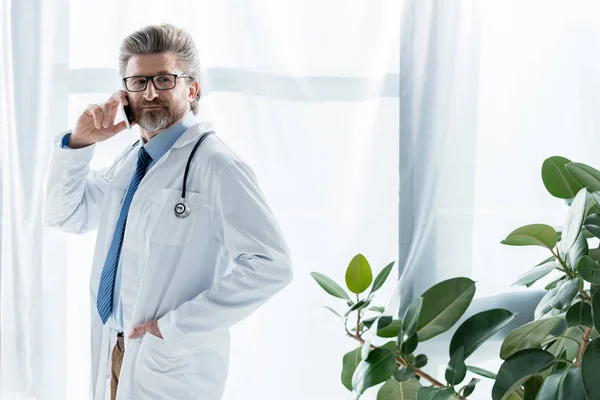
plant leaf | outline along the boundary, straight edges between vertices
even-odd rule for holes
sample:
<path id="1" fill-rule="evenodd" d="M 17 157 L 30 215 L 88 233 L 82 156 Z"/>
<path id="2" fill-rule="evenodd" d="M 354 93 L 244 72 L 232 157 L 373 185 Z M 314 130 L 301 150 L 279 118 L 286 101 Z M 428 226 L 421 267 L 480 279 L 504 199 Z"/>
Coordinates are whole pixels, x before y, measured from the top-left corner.
<path id="1" fill-rule="evenodd" d="M 416 332 L 419 317 L 423 303 L 423 297 L 417 297 L 412 301 L 410 305 L 405 312 L 403 320 L 402 330 L 400 331 L 403 337 L 399 338 L 398 343 L 401 344 L 413 336 Z"/>
<path id="2" fill-rule="evenodd" d="M 376 348 L 370 352 L 366 360 L 361 361 L 354 372 L 352 379 L 352 386 L 354 394 L 362 395 L 366 389 L 388 380 L 397 368 L 394 354 L 388 350 L 383 348 Z"/>
<path id="3" fill-rule="evenodd" d="M 467 365 L 467 370 L 483 377 L 495 380 L 497 378 L 497 374 L 494 373 L 485 369 L 474 366 Z"/>
<path id="4" fill-rule="evenodd" d="M 570 360 L 574 360 L 577 354 L 579 347 L 579 343 L 582 337 L 582 333 L 578 327 L 572 327 L 566 329 L 557 340 L 553 342 L 551 346 L 547 349 L 550 353 L 557 357 L 559 357 L 563 349 L 566 349 L 567 353 L 565 359 Z"/>
<path id="5" fill-rule="evenodd" d="M 414 378 L 409 379 L 409 380 L 402 382 L 395 381 L 394 379 L 388 379 L 385 383 L 379 390 L 377 396 L 377 400 L 404 400 L 415 399 L 417 395 L 417 392 L 421 386 L 420 382 Z"/>
<path id="6" fill-rule="evenodd" d="M 581 369 L 574 366 L 572 366 L 562 371 L 561 380 L 558 391 L 558 399 L 563 400 L 585 400 L 586 396 L 584 392 Z"/>
<path id="7" fill-rule="evenodd" d="M 377 331 L 377 336 L 385 338 L 388 338 L 397 337 L 401 328 L 402 324 L 402 320 L 393 320 L 391 324 Z"/>
<path id="8" fill-rule="evenodd" d="M 554 359 L 553 355 L 541 349 L 526 349 L 514 354 L 505 361 L 501 366 L 495 383 L 492 390 L 492 400 L 499 400 L 505 399 L 511 392 L 532 376 L 536 375 L 549 367 Z"/>
<path id="9" fill-rule="evenodd" d="M 509 234 L 506 239 L 501 242 L 503 244 L 515 246 L 526 246 L 535 245 L 545 247 L 549 249 L 553 249 L 557 242 L 557 232 L 550 226 L 542 224 L 531 224 L 518 228 Z"/>
<path id="10" fill-rule="evenodd" d="M 475 282 L 468 278 L 464 278 L 460 277 L 447 280 L 439 283 L 431 287 L 422 295 L 423 303 L 417 327 L 417 332 L 419 336 L 419 341 L 423 342 L 445 332 L 453 326 L 462 316 L 470 304 L 475 293 Z"/>
<path id="11" fill-rule="evenodd" d="M 541 174 L 544 185 L 551 195 L 563 199 L 569 199 L 574 198 L 576 193 L 582 188 L 581 184 L 566 170 L 566 165 L 572 162 L 568 159 L 560 156 L 554 156 L 546 159 L 542 165 L 542 169 Z"/>
<path id="12" fill-rule="evenodd" d="M 374 281 L 370 294 L 374 293 L 375 292 L 381 288 L 387 279 L 393 267 L 395 262 L 392 262 L 386 266 L 377 276 Z"/>
<path id="13" fill-rule="evenodd" d="M 399 369 L 394 372 L 393 377 L 393 378 L 399 382 L 407 381 L 408 380 L 414 377 L 415 377 L 415 371 L 411 368 L 400 367 Z"/>
<path id="14" fill-rule="evenodd" d="M 346 271 L 345 279 L 347 287 L 352 293 L 359 294 L 365 291 L 371 284 L 373 280 L 371 268 L 366 258 L 361 254 L 357 254 L 351 261 Z"/>
<path id="15" fill-rule="evenodd" d="M 600 238 L 600 214 L 595 213 L 588 216 L 584 222 L 584 225 L 588 230 L 590 232 L 597 238 Z"/>
<path id="16" fill-rule="evenodd" d="M 600 190 L 600 172 L 593 168 L 583 163 L 579 163 L 571 162 L 565 166 L 567 170 L 580 185 L 587 188 L 591 192 Z"/>
<path id="17" fill-rule="evenodd" d="M 557 267 L 556 261 L 552 260 L 547 263 L 533 268 L 528 271 L 524 274 L 520 276 L 516 282 L 511 285 L 513 286 L 521 286 L 523 285 L 528 286 L 534 283 L 545 276 Z"/>
<path id="18" fill-rule="evenodd" d="M 582 379 L 585 392 L 587 399 L 600 399 L 600 379 L 598 379 L 598 371 L 600 371 L 600 340 L 596 339 L 591 341 L 586 348 L 583 358 L 581 368 Z"/>
<path id="19" fill-rule="evenodd" d="M 476 384 L 480 382 L 480 379 L 476 378 L 472 378 L 470 382 L 459 390 L 459 394 L 466 398 L 466 397 L 470 396 L 473 392 L 475 390 Z"/>
<path id="20" fill-rule="evenodd" d="M 572 279 L 564 282 L 565 283 L 557 287 L 557 291 L 554 297 L 550 301 L 550 305 L 554 308 L 563 311 L 567 309 L 577 294 L 579 289 L 579 281 L 576 277 Z"/>
<path id="21" fill-rule="evenodd" d="M 558 392 L 561 381 L 563 371 L 558 371 L 548 376 L 544 381 L 538 392 L 536 400 L 558 400 Z"/>
<path id="22" fill-rule="evenodd" d="M 514 318 L 514 314 L 507 310 L 503 309 L 491 309 L 479 313 L 472 316 L 463 322 L 456 331 L 453 336 L 450 345 L 450 354 L 453 354 L 459 347 L 463 347 L 465 352 L 465 358 L 467 358 L 488 339 L 491 337 Z"/>
<path id="23" fill-rule="evenodd" d="M 589 256 L 583 256 L 579 261 L 577 265 L 577 270 L 582 278 L 586 281 L 592 283 L 596 284 L 600 284 L 600 265 L 596 262 Z"/>
<path id="24" fill-rule="evenodd" d="M 587 240 L 584 235 L 585 234 L 580 234 L 577 239 L 574 245 L 571 249 L 567 254 L 566 264 L 573 270 L 575 269 L 577 264 L 582 257 L 588 255 L 589 251 L 589 248 Z"/>
<path id="25" fill-rule="evenodd" d="M 349 390 L 352 391 L 352 377 L 356 368 L 361 361 L 361 352 L 362 346 L 345 354 L 343 358 L 343 365 L 341 377 L 342 384 Z"/>
<path id="26" fill-rule="evenodd" d="M 324 290 L 331 295 L 338 298 L 349 300 L 349 295 L 343 290 L 341 286 L 340 286 L 331 279 L 323 274 L 316 272 L 312 272 L 311 275 Z"/>
<path id="27" fill-rule="evenodd" d="M 343 319 L 341 315 L 335 310 L 330 307 L 326 306 L 322 306 L 325 308 L 329 310 L 337 316 L 342 319 Z"/>
<path id="28" fill-rule="evenodd" d="M 571 306 L 568 310 L 566 314 L 566 323 L 568 327 L 578 326 L 582 325 L 593 328 L 592 309 L 588 303 L 584 301 L 579 301 Z"/>
<path id="29" fill-rule="evenodd" d="M 580 234 L 584 219 L 587 203 L 587 190 L 582 187 L 575 197 L 570 207 L 565 220 L 565 224 L 562 232 L 560 245 L 563 252 L 568 253 L 575 244 Z"/>
<path id="30" fill-rule="evenodd" d="M 523 399 L 526 400 L 535 400 L 535 399 L 540 388 L 544 380 L 543 376 L 535 375 L 525 381 L 523 385 L 524 390 Z"/>
<path id="31" fill-rule="evenodd" d="M 420 354 L 415 357 L 415 359 L 412 365 L 416 368 L 423 368 L 426 364 L 427 366 L 428 358 L 425 354 Z"/>
<path id="32" fill-rule="evenodd" d="M 370 311 L 374 311 L 380 313 L 384 313 L 385 309 L 386 308 L 378 306 L 374 306 L 369 308 Z"/>
<path id="33" fill-rule="evenodd" d="M 447 367 L 445 374 L 445 378 L 449 385 L 454 386 L 460 384 L 464 380 L 467 371 L 465 363 L 464 349 L 461 346 L 452 356 Z"/>
<path id="34" fill-rule="evenodd" d="M 551 317 L 551 318 L 530 322 L 514 330 L 507 335 L 502 344 L 500 352 L 500 356 L 504 361 L 513 354 L 521 350 L 531 348 L 536 348 L 540 346 L 542 341 L 557 327 L 561 320 L 559 317 Z"/>

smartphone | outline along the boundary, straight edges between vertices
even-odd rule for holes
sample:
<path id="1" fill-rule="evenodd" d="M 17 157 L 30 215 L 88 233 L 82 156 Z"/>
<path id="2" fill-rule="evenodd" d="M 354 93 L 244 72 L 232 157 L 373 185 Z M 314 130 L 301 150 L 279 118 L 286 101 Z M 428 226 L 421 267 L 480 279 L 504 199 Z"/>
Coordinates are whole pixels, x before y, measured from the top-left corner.
<path id="1" fill-rule="evenodd" d="M 132 129 L 131 128 L 131 124 L 133 123 L 133 116 L 132 114 L 130 105 L 123 105 L 121 102 L 121 106 L 122 114 L 128 130 Z"/>

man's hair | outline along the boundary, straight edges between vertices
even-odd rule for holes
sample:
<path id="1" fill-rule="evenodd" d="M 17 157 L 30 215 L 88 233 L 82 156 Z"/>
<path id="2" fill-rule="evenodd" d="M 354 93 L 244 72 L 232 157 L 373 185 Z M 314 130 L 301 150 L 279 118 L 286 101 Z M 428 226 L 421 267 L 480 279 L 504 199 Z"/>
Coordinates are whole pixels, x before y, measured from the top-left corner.
<path id="1" fill-rule="evenodd" d="M 119 74 L 124 77 L 127 64 L 130 58 L 135 55 L 156 54 L 171 52 L 175 53 L 185 73 L 191 75 L 200 83 L 200 73 L 201 73 L 199 53 L 192 36 L 185 30 L 169 24 L 164 23 L 159 25 L 150 25 L 132 33 L 123 40 L 119 52 Z M 198 105 L 201 95 L 200 90 L 191 104 L 191 110 L 195 116 L 198 112 Z"/>

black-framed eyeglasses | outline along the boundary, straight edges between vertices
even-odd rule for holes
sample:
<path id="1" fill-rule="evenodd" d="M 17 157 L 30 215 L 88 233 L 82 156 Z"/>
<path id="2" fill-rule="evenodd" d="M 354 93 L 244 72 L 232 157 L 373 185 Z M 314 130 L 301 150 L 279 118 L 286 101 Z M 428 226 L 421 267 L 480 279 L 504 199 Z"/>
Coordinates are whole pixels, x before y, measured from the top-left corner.
<path id="1" fill-rule="evenodd" d="M 186 78 L 195 79 L 191 76 L 186 74 L 156 74 L 158 75 L 146 76 L 134 76 L 123 78 L 124 85 L 127 91 L 132 92 L 138 92 L 145 91 L 149 80 L 151 80 L 156 90 L 169 90 L 174 88 L 176 84 L 177 78 Z"/>

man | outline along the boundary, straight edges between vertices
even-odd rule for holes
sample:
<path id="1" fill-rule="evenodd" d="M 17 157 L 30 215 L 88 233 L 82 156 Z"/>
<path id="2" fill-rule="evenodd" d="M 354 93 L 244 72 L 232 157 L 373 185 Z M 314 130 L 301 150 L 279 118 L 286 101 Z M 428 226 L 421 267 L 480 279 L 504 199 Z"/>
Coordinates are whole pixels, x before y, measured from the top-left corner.
<path id="1" fill-rule="evenodd" d="M 89 105 L 79 118 L 73 130 L 57 137 L 53 146 L 46 185 L 44 211 L 45 224 L 79 234 L 98 228 L 91 278 L 92 388 L 95 400 L 105 399 L 107 377 L 111 375 L 111 399 L 191 399 L 212 400 L 221 399 L 228 370 L 230 327 L 246 317 L 289 283 L 292 277 L 289 251 L 276 220 L 266 203 L 252 170 L 214 134 L 208 134 L 211 125 L 195 122 L 200 94 L 198 53 L 193 40 L 186 32 L 169 24 L 145 27 L 127 37 L 120 48 L 119 63 L 125 89 L 114 93 L 105 103 Z M 124 151 L 113 164 L 100 171 L 89 170 L 96 143 L 109 139 L 126 129 L 125 121 L 114 124 L 119 103 L 130 107 L 134 123 L 140 128 L 141 140 Z M 183 195 L 184 172 L 193 148 L 203 138 L 192 158 Z"/>

